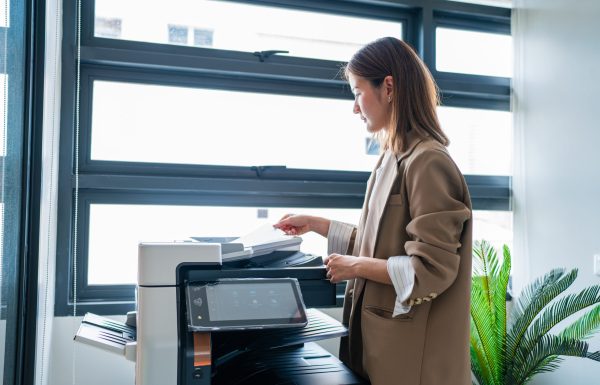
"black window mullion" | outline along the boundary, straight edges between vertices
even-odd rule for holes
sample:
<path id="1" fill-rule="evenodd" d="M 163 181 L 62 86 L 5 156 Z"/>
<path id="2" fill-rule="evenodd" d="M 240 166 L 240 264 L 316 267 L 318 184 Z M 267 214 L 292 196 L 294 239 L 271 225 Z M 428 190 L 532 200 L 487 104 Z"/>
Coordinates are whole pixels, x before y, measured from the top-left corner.
<path id="1" fill-rule="evenodd" d="M 446 10 L 434 10 L 435 27 L 442 27 L 459 29 L 480 32 L 485 32 L 509 35 L 511 34 L 511 13 L 510 9 L 506 9 L 502 14 L 491 15 L 487 14 L 469 14 L 458 12 L 454 12 Z"/>
<path id="2" fill-rule="evenodd" d="M 440 90 L 442 105 L 458 107 L 499 110 L 510 111 L 510 79 L 506 78 L 455 73 L 440 72 L 432 70 L 437 84 Z"/>
<path id="3" fill-rule="evenodd" d="M 341 182 L 319 181 L 269 179 L 259 178 L 246 179 L 238 178 L 198 178 L 169 176 L 143 176 L 99 175 L 80 175 L 79 180 L 80 192 L 84 189 L 92 189 L 98 191 L 119 191 L 137 193 L 172 194 L 182 198 L 187 195 L 190 202 L 202 201 L 201 196 L 237 196 L 241 199 L 272 202 L 277 199 L 291 198 L 310 200 L 319 199 L 328 200 L 332 207 L 348 207 L 348 202 L 355 202 L 351 207 L 360 207 L 364 195 L 365 182 Z M 197 195 L 199 200 L 194 200 Z"/>
<path id="4" fill-rule="evenodd" d="M 263 206 L 272 207 L 290 205 L 294 206 L 344 208 L 360 208 L 363 202 L 367 176 L 366 172 L 362 181 L 344 182 L 267 179 L 244 179 L 169 177 L 110 175 L 80 175 L 80 193 L 92 198 L 97 202 L 118 202 L 122 199 L 128 202 L 141 202 L 148 204 L 222 205 L 231 206 Z M 510 194 L 511 176 L 465 175 L 472 200 L 479 203 L 473 203 L 474 210 L 508 210 L 510 206 Z M 497 202 L 491 206 L 487 206 L 481 202 Z M 130 201 L 132 196 L 140 201 Z"/>

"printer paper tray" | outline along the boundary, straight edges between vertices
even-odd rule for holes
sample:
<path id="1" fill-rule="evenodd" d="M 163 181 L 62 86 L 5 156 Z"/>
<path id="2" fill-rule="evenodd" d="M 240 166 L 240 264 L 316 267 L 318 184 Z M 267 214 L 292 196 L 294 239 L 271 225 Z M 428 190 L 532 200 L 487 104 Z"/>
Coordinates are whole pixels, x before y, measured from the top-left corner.
<path id="1" fill-rule="evenodd" d="M 237 331 L 213 333 L 213 344 L 215 363 L 218 366 L 242 354 L 253 351 L 278 348 L 280 347 L 296 345 L 308 342 L 321 340 L 339 337 L 347 335 L 347 329 L 338 321 L 316 309 L 308 308 L 307 313 L 308 323 L 306 327 L 302 328 L 272 329 L 267 330 Z"/>
<path id="2" fill-rule="evenodd" d="M 212 385 L 286 385 L 290 384 L 301 385 L 365 385 L 369 383 L 356 375 L 335 357 L 315 343 L 306 343 L 308 344 L 263 351 L 253 351 L 218 368 L 212 380 Z"/>
<path id="3" fill-rule="evenodd" d="M 125 355 L 126 351 L 126 344 L 132 342 L 136 342 L 136 328 L 120 322 L 104 317 L 99 316 L 88 312 L 84 317 L 80 326 L 74 338 L 76 341 L 95 346 L 118 354 Z"/>

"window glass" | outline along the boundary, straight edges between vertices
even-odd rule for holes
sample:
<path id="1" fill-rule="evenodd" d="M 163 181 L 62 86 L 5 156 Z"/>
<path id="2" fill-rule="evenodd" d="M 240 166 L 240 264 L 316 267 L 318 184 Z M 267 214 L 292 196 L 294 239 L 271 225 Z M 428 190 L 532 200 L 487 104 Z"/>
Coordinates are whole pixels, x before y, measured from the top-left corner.
<path id="1" fill-rule="evenodd" d="M 245 4 L 223 1 L 197 0 L 170 0 L 167 5 L 164 1 L 152 0 L 95 0 L 95 36 L 148 42 L 190 45 L 240 51 L 287 50 L 291 56 L 310 57 L 324 59 L 346 61 L 361 46 L 382 36 L 402 37 L 402 23 L 354 17 Z M 114 33 L 105 34 L 98 24 L 101 19 L 122 20 L 122 31 L 117 37 Z M 193 36 L 182 38 L 172 39 L 170 26 L 184 27 Z M 195 31 L 202 31 L 198 37 Z"/>
<path id="2" fill-rule="evenodd" d="M 118 18 L 111 18 L 97 17 L 95 21 L 95 29 L 97 35 L 109 38 L 118 38 L 121 36 L 122 26 L 122 20 Z"/>
<path id="3" fill-rule="evenodd" d="M 493 76 L 512 77 L 513 72 L 512 65 L 512 36 L 508 35 L 479 32 L 437 27 L 436 32 L 436 69 L 439 71 Z"/>
<path id="4" fill-rule="evenodd" d="M 9 27 L 10 23 L 10 1 L 6 0 L 0 0 L 0 27 L 5 27 L 5 28 Z"/>
<path id="5" fill-rule="evenodd" d="M 91 158 L 99 160 L 247 166 L 270 165 L 285 165 L 290 168 L 371 171 L 376 161 L 377 155 L 368 155 L 367 140 L 370 136 L 363 122 L 352 112 L 353 102 L 348 100 L 188 88 L 94 81 Z"/>
<path id="6" fill-rule="evenodd" d="M 473 215 L 474 222 L 473 229 L 473 240 L 478 241 L 485 240 L 495 247 L 500 256 L 501 254 L 502 246 L 507 245 L 512 251 L 513 245 L 513 213 L 510 211 L 494 211 L 474 210 Z"/>
<path id="7" fill-rule="evenodd" d="M 512 175 L 512 114 L 506 111 L 484 110 L 466 108 L 438 107 L 438 116 L 443 129 L 450 140 L 449 152 L 461 170 L 463 174 L 494 175 Z"/>
<path id="8" fill-rule="evenodd" d="M 182 240 L 194 236 L 219 237 L 242 236 L 267 223 L 275 223 L 285 214 L 291 212 L 322 216 L 357 225 L 360 214 L 360 209 L 333 209 L 230 207 L 174 206 L 106 204 L 92 204 L 90 210 L 88 283 L 92 285 L 117 284 L 135 284 L 137 275 L 137 247 L 140 242 L 153 242 Z M 474 240 L 486 240 L 498 248 L 505 244 L 512 248 L 513 235 L 512 230 L 512 213 L 499 211 L 474 211 Z M 307 253 L 324 256 L 327 252 L 326 239 L 314 233 L 302 235 L 301 250 Z"/>
<path id="9" fill-rule="evenodd" d="M 169 43 L 176 44 L 182 44 L 184 45 L 188 43 L 188 29 L 186 26 L 172 25 L 168 26 L 169 35 L 168 39 Z"/>
<path id="10" fill-rule="evenodd" d="M 4 157 L 6 154 L 6 144 L 5 142 L 6 138 L 7 120 L 6 107 L 8 102 L 7 97 L 8 96 L 7 91 L 8 84 L 7 83 L 7 78 L 6 74 L 0 74 L 0 124 L 3 124 L 0 128 L 0 156 Z"/>
<path id="11" fill-rule="evenodd" d="M 135 284 L 137 275 L 137 251 L 139 242 L 155 242 L 181 240 L 194 236 L 209 237 L 239 237 L 251 232 L 263 224 L 276 222 L 286 213 L 314 214 L 351 223 L 358 223 L 360 213 L 359 209 L 260 208 L 250 207 L 165 206 L 106 204 L 92 204 L 90 210 L 88 283 L 92 285 L 117 284 Z M 301 250 L 307 253 L 324 256 L 327 251 L 326 239 L 313 233 L 302 235 Z"/>
<path id="12" fill-rule="evenodd" d="M 512 8 L 512 6 L 513 0 L 449 0 L 451 1 L 467 3 L 486 5 L 508 8 Z"/>

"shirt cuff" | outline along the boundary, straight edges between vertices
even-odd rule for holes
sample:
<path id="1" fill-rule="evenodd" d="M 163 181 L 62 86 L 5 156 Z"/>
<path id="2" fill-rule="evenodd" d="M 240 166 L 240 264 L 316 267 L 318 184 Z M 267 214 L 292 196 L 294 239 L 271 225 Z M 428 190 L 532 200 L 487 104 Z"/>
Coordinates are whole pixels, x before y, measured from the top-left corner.
<path id="1" fill-rule="evenodd" d="M 410 256 L 394 256 L 387 259 L 387 269 L 397 295 L 393 313 L 393 317 L 401 314 L 405 314 L 409 312 L 411 308 L 411 305 L 405 305 L 413 289 L 414 285 L 415 271 L 410 261 Z"/>
<path id="2" fill-rule="evenodd" d="M 328 245 L 327 251 L 329 256 L 333 253 L 341 254 L 343 255 L 347 254 L 348 247 L 355 227 L 353 225 L 337 221 L 331 220 L 328 233 L 327 235 Z"/>

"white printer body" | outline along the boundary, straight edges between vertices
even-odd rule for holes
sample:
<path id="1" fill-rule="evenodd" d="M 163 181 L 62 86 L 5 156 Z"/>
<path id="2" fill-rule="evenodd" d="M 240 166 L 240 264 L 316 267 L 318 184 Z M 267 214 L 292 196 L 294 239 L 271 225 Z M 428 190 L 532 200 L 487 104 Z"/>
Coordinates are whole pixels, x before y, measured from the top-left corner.
<path id="1" fill-rule="evenodd" d="M 179 266 L 186 263 L 197 263 L 220 266 L 222 262 L 221 245 L 191 242 L 180 242 L 176 243 L 143 243 L 139 244 L 138 265 L 137 314 L 136 385 L 163 385 L 174 384 L 177 378 L 179 337 L 178 330 L 177 285 L 176 272 Z"/>

